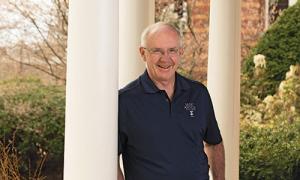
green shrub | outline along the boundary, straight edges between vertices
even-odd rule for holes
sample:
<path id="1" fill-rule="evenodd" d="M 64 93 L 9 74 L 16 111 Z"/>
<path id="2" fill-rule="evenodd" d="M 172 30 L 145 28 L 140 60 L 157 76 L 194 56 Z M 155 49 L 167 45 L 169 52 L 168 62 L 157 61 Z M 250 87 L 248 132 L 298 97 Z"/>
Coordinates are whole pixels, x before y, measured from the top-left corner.
<path id="1" fill-rule="evenodd" d="M 241 126 L 240 139 L 240 180 L 251 180 L 255 179 L 260 180 L 291 180 L 300 178 L 299 172 L 300 164 L 300 117 L 296 122 L 291 124 L 287 123 L 280 123 L 270 126 L 259 126 L 245 123 Z"/>
<path id="2" fill-rule="evenodd" d="M 246 180 L 259 179 L 268 180 L 278 179 L 289 180 L 300 179 L 300 65 L 291 65 L 290 70 L 286 73 L 285 80 L 281 81 L 279 87 L 274 95 L 269 95 L 265 98 L 263 100 L 255 96 L 255 89 L 245 89 L 242 83 L 241 92 L 241 112 L 240 116 L 241 120 L 240 133 L 240 180 Z M 255 68 L 256 73 L 262 73 L 266 69 L 261 68 Z M 246 82 L 248 80 L 243 78 L 242 82 Z"/>
<path id="3" fill-rule="evenodd" d="M 28 169 L 35 169 L 35 167 L 38 163 L 37 161 L 42 157 L 47 156 L 47 158 L 44 166 L 46 171 L 51 170 L 55 170 L 55 173 L 62 173 L 63 167 L 64 135 L 65 100 L 65 91 L 64 87 L 54 86 L 47 86 L 36 79 L 13 79 L 15 80 L 4 81 L 0 82 L 0 136 L 1 140 L 6 139 L 11 139 L 15 134 L 15 145 L 21 157 L 21 171 L 28 173 Z"/>
<path id="4" fill-rule="evenodd" d="M 285 78 L 285 74 L 288 70 L 290 65 L 300 63 L 300 0 L 295 5 L 283 11 L 282 15 L 278 19 L 266 32 L 258 42 L 258 44 L 252 49 L 250 55 L 244 60 L 243 69 L 243 74 L 249 77 L 249 81 L 245 83 L 247 83 L 248 88 L 251 88 L 253 86 L 259 87 L 258 96 L 259 98 L 263 98 L 270 94 L 274 94 L 280 82 Z M 264 75 L 258 78 L 254 78 L 254 68 L 253 57 L 258 54 L 263 54 L 266 58 L 266 68 L 267 70 Z"/>

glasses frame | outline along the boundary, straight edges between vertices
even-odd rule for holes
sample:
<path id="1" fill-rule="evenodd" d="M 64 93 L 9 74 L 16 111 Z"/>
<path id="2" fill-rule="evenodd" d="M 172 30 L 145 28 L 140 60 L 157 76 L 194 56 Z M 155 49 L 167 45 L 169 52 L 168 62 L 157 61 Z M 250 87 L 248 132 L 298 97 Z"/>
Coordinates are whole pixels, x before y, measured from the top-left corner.
<path id="1" fill-rule="evenodd" d="M 175 47 L 166 49 L 168 50 L 164 50 L 161 48 L 151 48 L 141 47 L 145 50 L 149 52 L 149 54 L 154 56 L 157 57 L 161 58 L 161 57 L 165 56 L 166 52 L 169 57 L 176 57 L 180 55 L 180 53 L 181 47 Z"/>

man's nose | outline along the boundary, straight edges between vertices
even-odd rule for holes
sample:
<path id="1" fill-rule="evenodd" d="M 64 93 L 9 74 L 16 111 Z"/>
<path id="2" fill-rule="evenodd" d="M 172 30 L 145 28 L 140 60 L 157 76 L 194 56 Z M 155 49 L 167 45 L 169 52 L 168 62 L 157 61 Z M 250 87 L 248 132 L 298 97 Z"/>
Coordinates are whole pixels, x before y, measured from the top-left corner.
<path id="1" fill-rule="evenodd" d="M 161 54 L 161 59 L 164 59 L 169 60 L 170 58 L 169 52 L 167 51 L 163 51 L 162 56 Z"/>

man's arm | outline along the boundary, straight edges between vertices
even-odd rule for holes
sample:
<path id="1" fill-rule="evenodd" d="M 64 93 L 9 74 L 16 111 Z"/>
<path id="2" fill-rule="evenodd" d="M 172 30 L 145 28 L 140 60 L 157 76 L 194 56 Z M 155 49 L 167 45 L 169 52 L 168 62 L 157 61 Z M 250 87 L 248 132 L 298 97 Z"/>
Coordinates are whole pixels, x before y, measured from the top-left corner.
<path id="1" fill-rule="evenodd" d="M 117 175 L 118 173 L 117 177 L 118 175 L 118 180 L 124 180 L 124 177 L 120 167 L 120 163 L 118 158 L 118 171 Z"/>
<path id="2" fill-rule="evenodd" d="M 225 180 L 225 162 L 224 147 L 222 141 L 221 143 L 214 145 L 212 145 L 205 143 L 205 151 L 208 157 L 209 164 L 212 171 L 213 179 L 216 180 Z"/>

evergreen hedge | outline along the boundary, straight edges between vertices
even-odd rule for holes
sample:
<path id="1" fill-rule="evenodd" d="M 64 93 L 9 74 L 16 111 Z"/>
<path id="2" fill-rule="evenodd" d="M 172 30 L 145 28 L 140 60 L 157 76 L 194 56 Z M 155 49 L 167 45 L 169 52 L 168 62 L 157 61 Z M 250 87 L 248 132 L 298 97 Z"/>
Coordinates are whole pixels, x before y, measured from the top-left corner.
<path id="1" fill-rule="evenodd" d="M 240 135 L 240 180 L 295 180 L 300 178 L 300 119 L 292 124 L 286 123 L 278 123 L 274 125 L 261 127 L 250 124 L 242 124 Z"/>
<path id="2" fill-rule="evenodd" d="M 245 60 L 242 68 L 243 74 L 248 76 L 250 80 L 247 82 L 249 89 L 253 85 L 258 87 L 262 90 L 258 92 L 258 97 L 263 98 L 270 94 L 271 95 L 275 93 L 278 87 L 280 82 L 285 78 L 285 74 L 288 70 L 290 65 L 300 64 L 300 0 L 294 6 L 290 7 L 282 12 L 282 14 L 270 28 L 266 32 L 258 42 L 256 46 L 252 49 L 249 55 Z M 266 74 L 258 79 L 252 77 L 254 76 L 253 71 L 254 68 L 253 57 L 258 54 L 263 54 L 266 58 L 266 65 L 267 70 Z"/>

